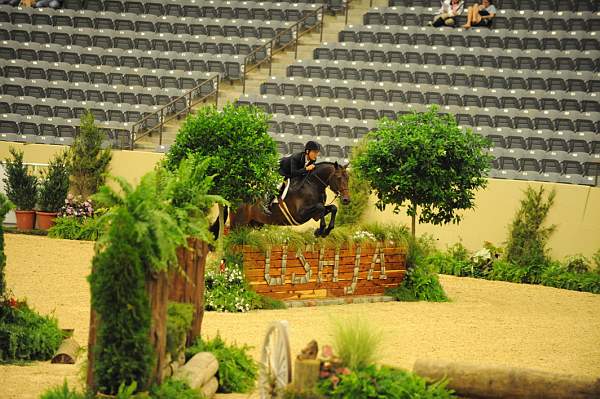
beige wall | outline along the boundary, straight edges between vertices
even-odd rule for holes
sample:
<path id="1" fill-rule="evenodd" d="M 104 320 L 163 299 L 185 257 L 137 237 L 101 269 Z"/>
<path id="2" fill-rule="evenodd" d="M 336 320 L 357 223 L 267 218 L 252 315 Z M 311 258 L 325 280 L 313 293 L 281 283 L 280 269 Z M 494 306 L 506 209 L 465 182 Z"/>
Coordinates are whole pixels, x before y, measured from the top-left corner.
<path id="1" fill-rule="evenodd" d="M 581 253 L 589 257 L 600 248 L 600 189 L 576 185 L 530 182 L 490 179 L 487 188 L 478 192 L 476 196 L 476 209 L 462 212 L 463 220 L 457 225 L 434 226 L 429 224 L 416 225 L 417 234 L 430 233 L 438 240 L 439 247 L 443 248 L 461 240 L 466 247 L 473 250 L 480 249 L 485 240 L 497 245 L 506 241 L 508 228 L 517 210 L 524 191 L 529 184 L 536 189 L 543 184 L 547 189 L 556 188 L 555 206 L 550 210 L 548 222 L 556 225 L 556 230 L 549 243 L 553 256 L 560 259 L 572 254 Z M 382 213 L 370 206 L 366 218 L 373 221 L 391 221 L 403 223 L 410 227 L 410 218 L 404 214 L 396 215 L 389 209 Z"/>
<path id="2" fill-rule="evenodd" d="M 417 226 L 417 234 L 429 233 L 436 237 L 441 248 L 462 240 L 463 244 L 474 251 L 480 248 L 485 240 L 498 245 L 506 240 L 508 226 L 517 210 L 525 188 L 529 185 L 536 187 L 542 184 L 557 191 L 555 206 L 550 210 L 549 222 L 555 224 L 557 228 L 549 243 L 554 257 L 561 259 L 570 254 L 581 253 L 590 257 L 600 246 L 600 188 L 595 188 L 573 185 L 515 181 L 491 179 L 486 190 L 479 191 L 476 196 L 476 209 L 463 212 L 464 220 L 458 225 L 434 226 L 426 224 Z M 162 154 L 137 151 L 114 151 L 110 174 L 121 176 L 134 184 L 162 158 Z M 25 161 L 32 163 L 46 163 L 55 151 L 60 151 L 63 147 L 58 146 L 26 144 L 11 144 L 20 147 L 25 151 Z M 378 212 L 374 206 L 369 208 L 365 218 L 372 221 L 403 223 L 410 226 L 410 218 L 404 214 L 396 215 L 389 209 L 384 212 Z M 7 158 L 9 143 L 0 142 L 0 159 Z"/>

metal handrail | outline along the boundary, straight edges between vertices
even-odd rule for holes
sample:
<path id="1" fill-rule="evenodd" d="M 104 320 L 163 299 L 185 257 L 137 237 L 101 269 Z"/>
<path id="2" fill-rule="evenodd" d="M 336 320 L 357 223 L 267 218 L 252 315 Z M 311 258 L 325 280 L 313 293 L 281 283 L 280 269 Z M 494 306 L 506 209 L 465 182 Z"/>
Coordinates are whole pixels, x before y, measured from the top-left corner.
<path id="1" fill-rule="evenodd" d="M 301 19 L 291 26 L 281 31 L 263 45 L 252 50 L 244 59 L 242 75 L 243 94 L 245 94 L 247 73 L 259 67 L 265 62 L 269 61 L 269 77 L 272 72 L 272 59 L 273 55 L 284 50 L 292 44 L 295 46 L 295 59 L 297 58 L 298 42 L 300 36 L 314 29 L 318 26 L 320 27 L 320 42 L 322 42 L 323 34 L 323 27 L 326 4 L 323 5 Z M 277 42 L 280 38 L 289 33 L 293 33 L 294 39 L 277 48 Z M 317 17 L 317 23 L 300 32 L 300 26 L 311 17 Z M 266 52 L 266 58 L 250 64 L 249 61 L 257 54 L 262 51 Z"/>
<path id="2" fill-rule="evenodd" d="M 215 95 L 215 106 L 218 106 L 218 97 L 220 78 L 217 74 L 206 80 L 163 106 L 158 110 L 146 116 L 132 125 L 130 132 L 130 149 L 133 150 L 136 141 L 147 135 L 151 135 L 153 131 L 159 129 L 159 145 L 162 145 L 164 124 L 175 118 L 179 118 L 181 114 L 189 114 L 193 106 L 200 102 L 204 102 L 211 96 Z M 200 91 L 202 87 L 210 83 L 213 88 L 209 93 L 194 101 L 197 98 L 193 94 Z M 171 108 L 175 109 L 175 104 L 183 99 L 186 104 L 184 109 L 175 112 L 171 112 Z M 159 117 L 159 123 L 148 128 L 143 125 L 150 119 L 157 116 Z"/>

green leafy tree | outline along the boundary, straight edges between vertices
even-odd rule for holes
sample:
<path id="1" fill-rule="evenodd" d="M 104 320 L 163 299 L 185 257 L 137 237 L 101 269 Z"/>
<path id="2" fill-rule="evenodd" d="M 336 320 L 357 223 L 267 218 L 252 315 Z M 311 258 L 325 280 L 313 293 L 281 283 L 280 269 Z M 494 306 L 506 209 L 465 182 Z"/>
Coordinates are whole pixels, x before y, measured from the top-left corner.
<path id="1" fill-rule="evenodd" d="M 351 168 L 349 171 L 349 190 L 352 194 L 352 200 L 349 204 L 345 205 L 341 203 L 338 205 L 339 209 L 336 219 L 337 225 L 354 224 L 359 223 L 369 203 L 370 191 L 370 187 L 369 182 L 358 173 Z M 359 145 L 354 148 L 350 161 L 350 165 L 353 165 L 354 161 L 358 155 L 364 152 L 367 144 L 364 139 Z"/>
<path id="2" fill-rule="evenodd" d="M 75 139 L 70 149 L 69 155 L 70 181 L 70 190 L 73 195 L 80 196 L 85 199 L 97 192 L 100 187 L 104 184 L 109 166 L 112 156 L 109 148 L 102 149 L 102 144 L 106 136 L 95 124 L 93 115 L 89 112 L 82 116 L 81 121 L 80 133 Z"/>
<path id="3" fill-rule="evenodd" d="M 10 201 L 15 204 L 17 210 L 34 210 L 36 202 L 37 184 L 38 180 L 37 177 L 29 173 L 28 168 L 23 162 L 24 152 L 10 146 L 9 151 L 12 157 L 6 159 L 4 163 L 6 177 L 2 180 L 6 186 L 7 196 Z"/>
<path id="4" fill-rule="evenodd" d="M 197 114 L 188 117 L 178 133 L 174 144 L 167 155 L 166 162 L 167 167 L 172 170 L 176 168 L 182 160 L 192 153 L 211 158 L 208 174 L 215 176 L 212 193 L 220 195 L 234 208 L 243 203 L 252 203 L 275 191 L 280 178 L 277 172 L 278 158 L 275 143 L 268 133 L 268 116 L 256 107 L 235 107 L 229 104 L 220 112 L 213 106 L 202 107 Z M 223 223 L 223 208 L 220 206 L 221 232 Z"/>
<path id="5" fill-rule="evenodd" d="M 473 208 L 474 204 L 474 191 L 487 185 L 485 176 L 489 166 L 490 157 L 483 152 L 489 145 L 487 140 L 469 130 L 462 132 L 453 116 L 437 114 L 437 108 L 433 107 L 427 112 L 403 115 L 396 120 L 381 119 L 378 129 L 368 134 L 369 140 L 365 150 L 357 155 L 353 166 L 365 178 L 369 181 L 377 196 L 377 207 L 382 210 L 388 205 L 392 205 L 395 213 L 399 213 L 402 206 L 407 202 L 407 214 L 412 217 L 412 233 L 415 237 L 415 220 L 420 209 L 419 222 L 437 224 L 458 223 L 462 216 L 455 211 Z"/>
<path id="6" fill-rule="evenodd" d="M 43 176 L 41 184 L 38 193 L 38 205 L 40 211 L 47 212 L 58 212 L 63 205 L 68 193 L 69 187 L 69 171 L 67 163 L 67 152 L 61 152 L 54 157 L 50 162 L 46 171 Z"/>
<path id="7" fill-rule="evenodd" d="M 545 188 L 541 185 L 538 191 L 529 186 L 525 191 L 525 198 L 521 201 L 521 205 L 509 229 L 509 234 L 505 254 L 507 261 L 525 270 L 524 282 L 539 283 L 542 272 L 549 265 L 550 261 L 546 246 L 549 238 L 555 230 L 555 225 L 545 226 L 546 221 L 549 211 L 553 205 L 556 194 L 554 190 L 550 191 L 547 196 Z"/>
<path id="8" fill-rule="evenodd" d="M 4 252 L 4 236 L 3 223 L 6 215 L 13 207 L 13 205 L 7 198 L 4 194 L 0 193 L 0 301 L 5 297 L 7 284 L 6 285 L 5 272 L 6 260 L 6 256 Z"/>

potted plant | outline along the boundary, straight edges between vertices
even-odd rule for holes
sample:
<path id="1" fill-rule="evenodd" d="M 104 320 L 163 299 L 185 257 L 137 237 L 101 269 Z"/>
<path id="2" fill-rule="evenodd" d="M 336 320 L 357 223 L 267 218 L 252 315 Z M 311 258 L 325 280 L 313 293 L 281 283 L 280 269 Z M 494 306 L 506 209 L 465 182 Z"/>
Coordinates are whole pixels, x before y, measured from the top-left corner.
<path id="1" fill-rule="evenodd" d="M 17 230 L 29 230 L 33 229 L 35 220 L 35 209 L 37 186 L 37 177 L 30 174 L 27 167 L 23 162 L 23 152 L 10 146 L 9 151 L 12 157 L 5 160 L 5 177 L 3 181 L 6 186 L 6 192 L 9 199 L 16 207 Z"/>
<path id="2" fill-rule="evenodd" d="M 46 230 L 53 226 L 58 212 L 65 203 L 69 187 L 69 170 L 67 164 L 67 157 L 65 151 L 54 157 L 50 162 L 48 167 L 42 178 L 38 194 L 38 209 L 36 213 L 37 224 L 39 229 Z"/>

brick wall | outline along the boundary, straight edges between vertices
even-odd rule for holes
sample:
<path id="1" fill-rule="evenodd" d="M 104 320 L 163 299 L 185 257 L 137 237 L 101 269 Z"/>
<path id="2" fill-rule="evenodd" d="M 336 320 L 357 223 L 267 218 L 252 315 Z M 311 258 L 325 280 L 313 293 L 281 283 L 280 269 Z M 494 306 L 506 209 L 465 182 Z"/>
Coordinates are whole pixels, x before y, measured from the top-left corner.
<path id="1" fill-rule="evenodd" d="M 247 246 L 238 248 L 244 254 L 244 272 L 253 289 L 260 294 L 279 299 L 323 298 L 365 295 L 383 295 L 385 288 L 397 286 L 402 280 L 405 274 L 406 249 L 401 247 L 390 247 L 375 243 L 366 245 L 338 248 L 327 248 L 311 247 L 298 250 L 293 250 L 283 246 L 274 247 L 270 250 L 263 251 Z"/>

